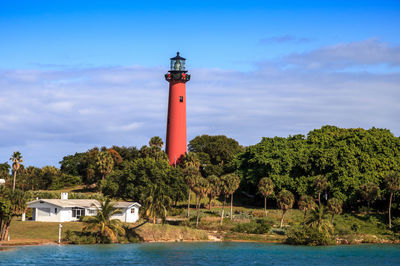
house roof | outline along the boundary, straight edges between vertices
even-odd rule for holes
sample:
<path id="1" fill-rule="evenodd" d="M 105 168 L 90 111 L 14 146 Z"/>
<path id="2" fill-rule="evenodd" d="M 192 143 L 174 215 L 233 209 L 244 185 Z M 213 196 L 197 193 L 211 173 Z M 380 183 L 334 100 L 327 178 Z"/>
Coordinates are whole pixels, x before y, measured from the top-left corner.
<path id="1" fill-rule="evenodd" d="M 132 206 L 133 206 L 137 205 L 135 206 L 141 207 L 141 205 L 139 203 L 135 202 L 113 202 L 114 206 L 114 207 L 119 208 L 128 208 Z"/>
<path id="2" fill-rule="evenodd" d="M 42 202 L 48 203 L 56 206 L 63 207 L 80 207 L 85 208 L 96 207 L 100 207 L 100 203 L 96 200 L 92 199 L 40 199 L 29 202 L 28 203 L 28 207 L 30 207 L 30 205 Z M 142 207 L 139 203 L 135 202 L 113 202 L 115 208 L 128 208 L 132 206 L 137 205 L 138 207 Z"/>

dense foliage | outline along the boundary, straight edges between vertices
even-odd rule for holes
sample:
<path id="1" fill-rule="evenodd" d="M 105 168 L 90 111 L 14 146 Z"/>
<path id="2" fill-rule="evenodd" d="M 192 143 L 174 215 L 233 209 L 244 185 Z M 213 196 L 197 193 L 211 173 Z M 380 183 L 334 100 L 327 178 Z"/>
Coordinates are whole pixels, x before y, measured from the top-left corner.
<path id="1" fill-rule="evenodd" d="M 345 203 L 347 208 L 359 206 L 359 190 L 363 184 L 375 184 L 384 190 L 384 178 L 387 173 L 393 171 L 400 171 L 400 139 L 392 134 L 389 130 L 372 128 L 368 130 L 360 129 L 344 129 L 332 126 L 325 126 L 320 129 L 310 131 L 307 137 L 300 135 L 286 137 L 263 138 L 261 142 L 255 145 L 247 147 L 245 151 L 236 158 L 235 163 L 237 171 L 242 178 L 241 189 L 251 194 L 256 194 L 258 181 L 265 176 L 270 177 L 275 185 L 275 191 L 286 189 L 295 193 L 296 197 L 305 194 L 317 196 L 319 191 L 314 180 L 319 176 L 327 177 L 327 186 L 322 193 L 326 192 L 328 197 L 336 197 Z"/>

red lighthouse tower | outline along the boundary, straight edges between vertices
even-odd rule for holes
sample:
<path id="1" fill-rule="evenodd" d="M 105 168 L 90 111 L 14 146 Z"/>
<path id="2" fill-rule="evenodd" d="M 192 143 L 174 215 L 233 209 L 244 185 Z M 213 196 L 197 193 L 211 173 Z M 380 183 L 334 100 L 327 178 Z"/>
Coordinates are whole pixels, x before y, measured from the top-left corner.
<path id="1" fill-rule="evenodd" d="M 179 161 L 182 155 L 184 155 L 187 151 L 187 142 L 186 119 L 186 88 L 185 83 L 190 80 L 190 76 L 185 69 L 185 58 L 181 57 L 178 51 L 176 57 L 170 58 L 171 64 L 169 73 L 164 76 L 169 83 L 169 92 L 168 113 L 167 124 L 166 147 L 166 152 L 169 158 L 170 164 L 176 165 Z"/>

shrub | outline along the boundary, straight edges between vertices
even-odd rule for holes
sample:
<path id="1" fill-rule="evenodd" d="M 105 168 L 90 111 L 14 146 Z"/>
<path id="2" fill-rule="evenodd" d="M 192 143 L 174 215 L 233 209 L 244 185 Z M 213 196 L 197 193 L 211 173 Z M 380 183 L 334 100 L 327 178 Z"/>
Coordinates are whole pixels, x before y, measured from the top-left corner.
<path id="1" fill-rule="evenodd" d="M 311 246 L 326 245 L 331 245 L 335 243 L 333 238 L 330 234 L 326 232 L 322 232 L 316 229 L 309 227 L 301 226 L 299 227 L 294 227 L 290 228 L 287 232 L 287 237 L 286 242 L 287 244 L 298 245 L 307 245 Z"/>
<path id="2" fill-rule="evenodd" d="M 67 229 L 64 240 L 73 244 L 94 244 L 97 242 L 94 234 L 86 232 L 79 232 L 68 230 Z"/>
<path id="3" fill-rule="evenodd" d="M 266 233 L 271 229 L 272 223 L 269 219 L 255 219 L 257 220 L 253 220 L 248 223 L 244 223 L 238 224 L 231 230 L 235 232 L 254 234 L 264 234 Z"/>
<path id="4" fill-rule="evenodd" d="M 26 193 L 28 200 L 35 200 L 36 198 L 43 199 L 59 199 L 60 197 L 60 193 L 56 192 L 38 191 L 27 191 Z"/>
<path id="5" fill-rule="evenodd" d="M 357 223 L 353 223 L 351 226 L 351 230 L 354 232 L 358 232 L 361 226 Z"/>
<path id="6" fill-rule="evenodd" d="M 187 209 L 186 211 L 186 209 L 178 208 L 171 208 L 171 209 L 168 214 L 168 215 L 173 216 L 178 216 L 186 214 Z"/>
<path id="7" fill-rule="evenodd" d="M 400 217 L 393 219 L 392 224 L 392 231 L 398 233 L 400 233 Z"/>

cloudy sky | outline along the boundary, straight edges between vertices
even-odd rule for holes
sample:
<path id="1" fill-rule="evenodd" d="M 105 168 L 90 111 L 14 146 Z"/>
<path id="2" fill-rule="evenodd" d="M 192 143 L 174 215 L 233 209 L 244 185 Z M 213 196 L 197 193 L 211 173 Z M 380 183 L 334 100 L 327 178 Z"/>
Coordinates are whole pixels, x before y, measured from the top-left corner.
<path id="1" fill-rule="evenodd" d="M 192 78 L 187 84 L 188 140 L 202 134 L 223 134 L 236 139 L 243 145 L 257 144 L 263 136 L 271 137 L 303 134 L 327 124 L 343 127 L 388 128 L 398 137 L 400 132 L 400 1 L 143 1 L 0 1 L 0 162 L 6 162 L 14 150 L 20 150 L 27 165 L 56 165 L 66 155 L 85 151 L 95 146 L 123 145 L 141 147 L 155 134 L 165 139 L 168 84 L 163 77 L 169 66 L 169 59 L 179 50 L 185 58 Z"/>

